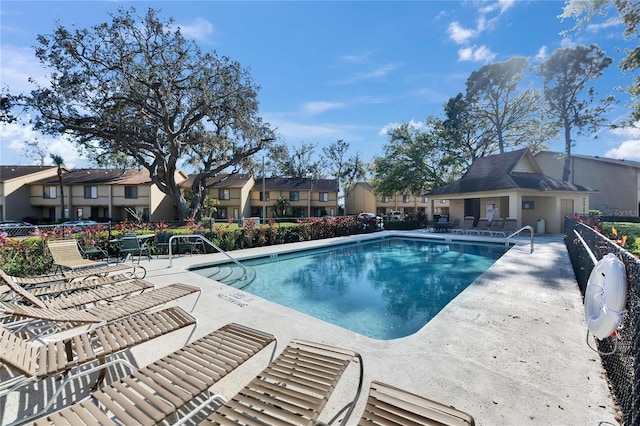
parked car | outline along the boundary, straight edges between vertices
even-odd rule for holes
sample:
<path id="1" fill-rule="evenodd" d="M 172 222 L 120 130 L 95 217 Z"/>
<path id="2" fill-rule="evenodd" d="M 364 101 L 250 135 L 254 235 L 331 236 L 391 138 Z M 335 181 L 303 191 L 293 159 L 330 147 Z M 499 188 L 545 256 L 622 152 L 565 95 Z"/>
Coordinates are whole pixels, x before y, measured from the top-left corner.
<path id="1" fill-rule="evenodd" d="M 364 212 L 359 214 L 358 213 L 357 220 L 366 224 L 371 224 L 375 223 L 378 229 L 382 229 L 383 227 L 383 222 L 382 217 L 376 215 L 372 213 L 368 213 Z"/>
<path id="2" fill-rule="evenodd" d="M 98 222 L 91 220 L 76 220 L 72 221 L 68 221 L 60 224 L 57 230 L 65 229 L 70 230 L 73 232 L 79 232 L 84 230 L 98 225 Z"/>
<path id="3" fill-rule="evenodd" d="M 22 221 L 9 220 L 7 221 L 0 221 L 0 232 L 4 233 L 10 237 L 27 236 L 31 234 L 37 230 L 37 227 L 30 223 Z"/>
<path id="4" fill-rule="evenodd" d="M 389 219 L 393 219 L 402 220 L 405 218 L 405 214 L 403 212 L 399 211 L 390 211 L 387 215 Z"/>

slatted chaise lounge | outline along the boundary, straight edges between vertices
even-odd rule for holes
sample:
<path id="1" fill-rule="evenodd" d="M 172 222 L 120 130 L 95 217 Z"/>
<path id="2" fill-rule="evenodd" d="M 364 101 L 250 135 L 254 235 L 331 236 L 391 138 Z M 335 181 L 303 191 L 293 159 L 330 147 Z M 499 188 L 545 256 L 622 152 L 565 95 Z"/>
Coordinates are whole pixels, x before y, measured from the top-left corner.
<path id="1" fill-rule="evenodd" d="M 502 218 L 497 218 L 497 217 L 492 219 L 490 224 L 485 230 L 481 230 L 480 229 L 479 234 L 484 235 L 494 236 L 495 233 L 501 233 L 504 225 L 504 219 Z"/>
<path id="2" fill-rule="evenodd" d="M 74 239 L 69 240 L 51 240 L 47 241 L 47 247 L 53 259 L 53 263 L 58 271 L 62 271 L 69 270 L 87 275 L 105 275 L 112 272 L 121 271 L 133 268 L 125 264 L 109 264 L 106 262 L 85 259 L 80 252 L 77 241 Z M 141 268 L 144 272 L 144 268 L 138 265 L 136 268 Z M 141 278 L 144 278 L 145 272 Z"/>
<path id="3" fill-rule="evenodd" d="M 42 345 L 34 345 L 25 341 L 0 325 L 0 366 L 7 370 L 11 377 L 0 384 L 0 398 L 28 384 L 44 378 L 60 374 L 65 376 L 64 382 L 59 386 L 54 382 L 43 408 L 40 413 L 46 411 L 66 384 L 77 377 L 85 376 L 97 370 L 101 372 L 96 385 L 103 380 L 106 366 L 116 363 L 127 365 L 131 371 L 136 369 L 123 359 L 114 359 L 105 364 L 105 358 L 139 344 L 179 329 L 196 324 L 195 318 L 178 307 L 171 307 L 160 311 L 115 322 L 56 341 L 48 342 Z M 101 361 L 99 365 L 88 369 L 88 364 L 97 360 Z"/>
<path id="4" fill-rule="evenodd" d="M 14 282 L 10 276 L 0 270 L 0 283 L 4 283 L 11 291 L 0 296 L 0 300 L 11 301 L 17 301 L 21 299 L 32 305 L 43 308 L 58 308 L 63 309 L 84 306 L 144 291 L 155 287 L 151 283 L 141 280 L 120 276 L 120 281 L 107 280 L 106 277 L 88 279 L 77 283 L 80 289 L 67 295 L 59 294 L 54 294 L 52 290 L 45 287 L 38 288 L 30 292 Z M 67 289 L 75 287 L 68 282 L 64 282 L 55 287 Z M 37 297 L 38 294 L 45 294 L 44 298 Z M 100 285 L 109 283 L 108 285 Z"/>
<path id="5" fill-rule="evenodd" d="M 83 310 L 50 308 L 44 307 L 34 307 L 5 302 L 0 302 L 0 314 L 22 318 L 34 319 L 38 324 L 38 331 L 32 328 L 30 329 L 32 334 L 39 335 L 51 332 L 49 328 L 42 328 L 41 322 L 47 322 L 51 323 L 54 331 L 58 329 L 56 325 L 68 323 L 108 323 L 151 310 L 169 302 L 194 293 L 201 293 L 201 288 L 177 283 L 139 294 L 109 302 Z M 29 323 L 20 323 L 21 328 L 29 327 Z"/>
<path id="6" fill-rule="evenodd" d="M 475 422 L 472 416 L 455 408 L 420 396 L 378 381 L 373 381 L 371 384 L 365 410 L 357 424 L 361 426 L 382 425 L 414 426 L 433 425 L 448 425 L 473 426 Z"/>
<path id="7" fill-rule="evenodd" d="M 195 398 L 205 392 L 214 384 L 241 365 L 268 345 L 276 340 L 273 335 L 237 324 L 228 324 L 145 367 L 117 382 L 107 385 L 90 395 L 90 399 L 78 402 L 35 421 L 34 425 L 66 424 L 139 425 L 155 425 L 172 415 Z"/>
<path id="8" fill-rule="evenodd" d="M 363 364 L 361 356 L 357 352 L 322 344 L 301 340 L 293 340 L 274 361 L 239 392 L 222 406 L 216 409 L 201 425 L 235 424 L 268 425 L 314 425 L 341 377 L 351 362 L 357 360 L 360 369 L 359 382 L 354 398 L 337 415 L 345 414 L 341 424 L 348 424 L 348 419 L 362 390 L 363 374 Z"/>

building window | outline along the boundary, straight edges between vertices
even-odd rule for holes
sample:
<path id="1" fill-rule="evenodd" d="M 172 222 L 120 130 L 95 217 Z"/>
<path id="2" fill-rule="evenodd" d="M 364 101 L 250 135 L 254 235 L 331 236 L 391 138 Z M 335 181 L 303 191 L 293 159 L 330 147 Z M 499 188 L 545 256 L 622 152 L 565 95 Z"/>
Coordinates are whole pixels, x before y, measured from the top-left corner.
<path id="1" fill-rule="evenodd" d="M 221 200 L 229 200 L 230 198 L 230 190 L 228 189 L 219 189 L 219 195 L 218 199 Z"/>
<path id="2" fill-rule="evenodd" d="M 299 192 L 295 191 L 297 192 L 290 192 L 289 196 L 289 200 L 292 201 L 299 201 Z"/>
<path id="3" fill-rule="evenodd" d="M 382 196 L 382 201 L 383 203 L 387 203 L 390 202 L 390 197 L 388 196 Z"/>
<path id="4" fill-rule="evenodd" d="M 270 199 L 269 195 L 269 191 L 264 192 L 266 193 L 260 192 L 260 198 L 259 196 L 260 201 L 265 201 L 265 193 L 266 195 L 266 201 L 269 201 Z"/>
<path id="5" fill-rule="evenodd" d="M 403 203 L 409 203 L 410 201 L 410 195 L 403 195 Z"/>
<path id="6" fill-rule="evenodd" d="M 76 211 L 76 217 L 79 221 L 80 220 L 84 219 L 83 210 L 82 208 L 77 208 Z"/>
<path id="7" fill-rule="evenodd" d="M 137 199 L 138 197 L 138 187 L 136 186 L 125 186 L 125 199 Z"/>
<path id="8" fill-rule="evenodd" d="M 321 192 L 319 195 L 319 201 L 322 202 L 328 202 L 329 200 L 329 194 L 326 192 Z"/>
<path id="9" fill-rule="evenodd" d="M 57 187 L 55 186 L 44 186 L 43 191 L 43 198 L 49 199 L 53 199 L 57 198 Z"/>
<path id="10" fill-rule="evenodd" d="M 219 207 L 217 210 L 217 218 L 220 219 L 226 219 L 227 217 L 227 209 L 223 207 Z"/>
<path id="11" fill-rule="evenodd" d="M 428 202 L 428 197 L 426 196 L 422 196 L 422 203 L 425 204 Z"/>
<path id="12" fill-rule="evenodd" d="M 97 190 L 97 186 L 85 186 L 84 189 L 84 198 L 87 199 L 94 199 L 98 198 Z"/>

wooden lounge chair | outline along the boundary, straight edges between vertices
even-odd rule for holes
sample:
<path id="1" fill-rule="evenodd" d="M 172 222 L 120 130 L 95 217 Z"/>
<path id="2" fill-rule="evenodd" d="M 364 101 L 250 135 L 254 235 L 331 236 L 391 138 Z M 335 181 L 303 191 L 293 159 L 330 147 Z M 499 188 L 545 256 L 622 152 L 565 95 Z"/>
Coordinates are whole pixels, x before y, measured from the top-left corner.
<path id="1" fill-rule="evenodd" d="M 338 413 L 345 412 L 342 424 L 348 424 L 348 419 L 362 390 L 363 372 L 363 364 L 361 356 L 356 352 L 322 344 L 301 340 L 293 340 L 273 362 L 238 393 L 208 417 L 201 425 L 232 424 L 314 425 L 339 380 L 350 363 L 355 360 L 359 363 L 360 371 L 359 384 L 352 401 Z"/>
<path id="2" fill-rule="evenodd" d="M 67 269 L 73 271 L 79 270 L 86 275 L 105 275 L 109 273 L 129 269 L 131 268 L 126 265 L 120 264 L 111 265 L 106 262 L 90 260 L 83 257 L 78 247 L 78 242 L 74 239 L 67 239 L 65 240 L 51 240 L 47 241 L 47 247 L 53 259 L 53 263 L 57 271 L 63 271 Z"/>
<path id="3" fill-rule="evenodd" d="M 44 378 L 60 374 L 66 378 L 58 387 L 53 380 L 53 388 L 48 390 L 48 395 L 43 406 L 33 417 L 47 410 L 60 392 L 71 380 L 101 370 L 96 385 L 103 381 L 106 366 L 117 363 L 127 365 L 132 372 L 136 369 L 123 359 L 113 359 L 105 364 L 105 358 L 142 343 L 179 329 L 196 324 L 195 318 L 179 307 L 171 307 L 164 310 L 108 324 L 61 340 L 49 342 L 42 345 L 33 345 L 0 326 L 0 364 L 11 373 L 11 378 L 3 381 L 0 385 L 0 398 L 28 384 Z M 99 365 L 89 368 L 89 363 L 100 361 Z"/>
<path id="4" fill-rule="evenodd" d="M 457 233 L 464 234 L 466 233 L 474 227 L 475 217 L 473 216 L 465 216 L 461 227 L 453 227 L 450 232 L 457 234 Z"/>
<path id="5" fill-rule="evenodd" d="M 107 285 L 95 285 L 77 290 L 68 295 L 47 293 L 44 299 L 37 296 L 37 293 L 44 293 L 44 291 L 36 292 L 31 292 L 16 284 L 11 278 L 2 271 L 0 271 L 0 283 L 3 282 L 11 290 L 10 294 L 0 295 L 0 299 L 14 301 L 21 299 L 35 306 L 43 308 L 58 308 L 63 309 L 84 306 L 96 303 L 102 301 L 106 301 L 144 291 L 155 287 L 151 284 L 139 279 L 124 278 L 119 281 L 115 281 Z M 94 284 L 94 279 L 79 282 L 82 284 L 87 285 Z M 95 278 L 101 283 L 106 280 L 103 278 Z M 69 287 L 69 283 L 63 283 L 65 287 Z"/>
<path id="6" fill-rule="evenodd" d="M 38 325 L 38 329 L 30 328 L 30 322 L 19 321 L 19 327 L 29 331 L 31 335 L 41 336 L 48 333 L 52 330 L 57 331 L 63 324 L 74 323 L 108 323 L 151 310 L 169 302 L 194 293 L 201 293 L 201 288 L 176 283 L 140 294 L 109 302 L 83 310 L 50 308 L 44 307 L 34 307 L 5 302 L 0 302 L 0 314 L 26 319 L 33 319 Z M 42 322 L 50 323 L 51 327 L 42 326 Z"/>
<path id="7" fill-rule="evenodd" d="M 475 422 L 472 416 L 455 408 L 420 396 L 378 381 L 372 381 L 365 409 L 357 425 L 361 426 L 382 425 L 414 426 L 429 425 L 461 425 L 474 426 Z"/>
<path id="8" fill-rule="evenodd" d="M 228 324 L 145 367 L 117 382 L 110 384 L 91 394 L 90 399 L 78 402 L 35 421 L 34 425 L 65 424 L 94 424 L 113 425 L 117 424 L 136 425 L 156 425 L 205 392 L 214 384 L 241 365 L 264 348 L 276 340 L 273 335 L 237 324 Z"/>
<path id="9" fill-rule="evenodd" d="M 90 276 L 80 280 L 74 280 L 70 281 L 62 280 L 52 282 L 38 283 L 34 283 L 29 280 L 9 275 L 0 270 L 0 277 L 6 282 L 10 282 L 37 297 L 45 297 L 69 294 L 81 290 L 94 288 L 126 281 L 138 281 L 147 283 L 149 285 L 153 285 L 128 274 L 119 274 L 104 276 Z M 4 282 L 0 279 L 0 285 Z"/>

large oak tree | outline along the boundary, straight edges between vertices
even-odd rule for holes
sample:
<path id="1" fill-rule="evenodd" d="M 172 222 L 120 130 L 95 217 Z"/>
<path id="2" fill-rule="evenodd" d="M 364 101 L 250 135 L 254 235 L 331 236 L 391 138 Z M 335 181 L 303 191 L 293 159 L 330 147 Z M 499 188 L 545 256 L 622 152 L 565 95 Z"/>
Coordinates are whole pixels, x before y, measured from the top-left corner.
<path id="1" fill-rule="evenodd" d="M 161 21 L 158 11 L 151 9 L 141 18 L 133 8 L 128 10 L 121 9 L 110 15 L 112 21 L 86 29 L 57 27 L 53 34 L 38 36 L 36 55 L 44 66 L 50 68 L 48 87 L 38 87 L 22 100 L 37 111 L 36 128 L 50 134 L 68 134 L 93 159 L 102 164 L 108 159 L 124 154 L 149 171 L 152 181 L 173 200 L 181 218 L 197 216 L 206 194 L 205 181 L 223 171 L 230 172 L 242 169 L 253 155 L 262 149 L 273 136 L 272 130 L 258 115 L 258 90 L 248 71 L 229 58 L 218 56 L 215 52 L 203 53 L 194 42 L 186 40 L 172 19 Z M 186 161 L 197 171 L 192 188 L 193 197 L 190 203 L 184 198 L 176 180 L 176 171 Z"/>

